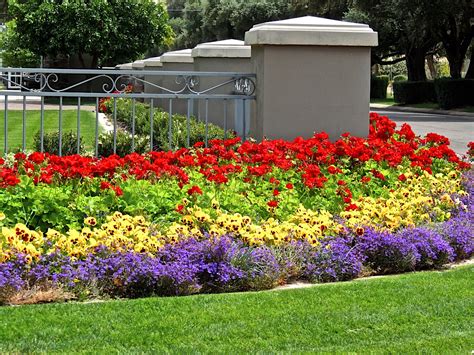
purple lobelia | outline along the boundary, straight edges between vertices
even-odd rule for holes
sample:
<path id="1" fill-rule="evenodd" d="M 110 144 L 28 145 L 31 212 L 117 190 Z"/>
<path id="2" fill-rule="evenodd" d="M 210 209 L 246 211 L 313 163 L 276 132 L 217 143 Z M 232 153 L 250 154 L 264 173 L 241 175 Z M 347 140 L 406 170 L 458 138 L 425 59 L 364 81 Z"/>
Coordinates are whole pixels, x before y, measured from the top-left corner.
<path id="1" fill-rule="evenodd" d="M 461 260 L 469 258 L 474 255 L 474 214 L 468 211 L 463 211 L 456 216 L 445 222 L 438 225 L 436 229 L 439 233 L 450 245 L 454 251 L 454 256 L 455 260 Z"/>
<path id="2" fill-rule="evenodd" d="M 365 258 L 365 264 L 377 273 L 384 274 L 396 273 L 415 270 L 417 263 L 421 257 L 415 245 L 409 240 L 385 231 L 378 231 L 367 227 L 362 236 L 357 237 L 357 249 Z"/>
<path id="3" fill-rule="evenodd" d="M 337 237 L 336 238 L 323 240 L 318 248 L 312 253 L 307 261 L 306 269 L 304 273 L 305 277 L 314 282 L 323 282 L 346 281 L 356 278 L 361 272 L 363 264 L 363 257 L 356 248 L 352 246 L 352 242 L 351 238 Z"/>
<path id="4" fill-rule="evenodd" d="M 454 250 L 442 236 L 435 231 L 427 228 L 418 227 L 416 228 L 405 228 L 396 233 L 395 237 L 407 240 L 414 245 L 419 255 L 416 265 L 416 269 L 423 269 L 438 268 L 451 261 L 454 259 Z"/>

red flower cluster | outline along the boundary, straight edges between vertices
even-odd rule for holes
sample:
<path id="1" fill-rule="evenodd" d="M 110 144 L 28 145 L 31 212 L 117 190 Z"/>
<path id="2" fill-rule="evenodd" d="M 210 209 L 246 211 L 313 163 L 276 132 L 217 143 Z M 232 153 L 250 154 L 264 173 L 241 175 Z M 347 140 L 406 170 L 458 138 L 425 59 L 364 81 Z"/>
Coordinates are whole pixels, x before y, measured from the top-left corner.
<path id="1" fill-rule="evenodd" d="M 416 138 L 409 125 L 403 125 L 398 131 L 394 122 L 385 117 L 372 113 L 370 117 L 370 132 L 367 138 L 353 137 L 346 133 L 338 140 L 332 143 L 326 133 L 319 133 L 308 139 L 298 138 L 292 141 L 278 140 L 267 140 L 260 143 L 249 141 L 241 143 L 239 138 L 224 140 L 211 140 L 208 148 L 199 143 L 192 149 L 182 149 L 172 152 L 153 152 L 142 155 L 134 153 L 122 158 L 116 155 L 100 159 L 75 155 L 63 157 L 39 153 L 34 153 L 28 156 L 22 153 L 15 155 L 14 163 L 6 165 L 4 161 L 0 159 L 0 187 L 4 188 L 18 184 L 22 175 L 30 176 L 35 183 L 60 184 L 70 179 L 99 178 L 111 184 L 111 188 L 119 195 L 121 191 L 115 182 L 111 183 L 116 177 L 142 179 L 153 181 L 167 177 L 175 179 L 181 188 L 189 183 L 188 170 L 199 171 L 208 181 L 218 184 L 226 184 L 230 176 L 240 174 L 244 182 L 255 183 L 260 178 L 268 179 L 267 175 L 275 169 L 287 170 L 292 169 L 299 174 L 302 183 L 309 188 L 322 188 L 327 181 L 328 174 L 335 175 L 343 173 L 340 166 L 355 167 L 369 160 L 384 162 L 393 167 L 399 165 L 405 158 L 413 165 L 430 172 L 434 158 L 443 158 L 458 165 L 460 169 L 468 168 L 469 164 L 460 160 L 456 154 L 449 148 L 449 139 L 436 134 L 429 134 L 424 138 Z M 362 177 L 362 182 L 368 182 L 372 178 L 384 180 L 385 176 L 377 170 L 372 170 L 370 175 Z M 197 187 L 192 187 L 192 194 L 203 192 Z M 274 178 L 270 182 L 276 187 L 281 183 Z M 349 194 L 345 193 L 342 197 L 349 201 Z M 292 184 L 287 184 L 288 189 L 294 188 Z M 345 187 L 342 181 L 339 186 Z"/>

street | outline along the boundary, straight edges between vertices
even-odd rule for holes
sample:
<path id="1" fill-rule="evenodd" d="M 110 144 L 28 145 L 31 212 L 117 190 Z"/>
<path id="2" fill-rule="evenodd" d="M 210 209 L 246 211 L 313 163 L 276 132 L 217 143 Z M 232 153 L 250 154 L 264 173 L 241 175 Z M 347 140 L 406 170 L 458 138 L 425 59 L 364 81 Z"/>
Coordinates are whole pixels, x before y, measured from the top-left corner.
<path id="1" fill-rule="evenodd" d="M 397 112 L 380 109 L 370 110 L 376 112 L 382 115 L 387 116 L 398 124 L 409 123 L 416 135 L 424 135 L 431 132 L 440 134 L 448 137 L 451 143 L 451 147 L 458 155 L 464 155 L 467 151 L 467 143 L 474 140 L 474 117 L 448 115 L 407 112 Z"/>

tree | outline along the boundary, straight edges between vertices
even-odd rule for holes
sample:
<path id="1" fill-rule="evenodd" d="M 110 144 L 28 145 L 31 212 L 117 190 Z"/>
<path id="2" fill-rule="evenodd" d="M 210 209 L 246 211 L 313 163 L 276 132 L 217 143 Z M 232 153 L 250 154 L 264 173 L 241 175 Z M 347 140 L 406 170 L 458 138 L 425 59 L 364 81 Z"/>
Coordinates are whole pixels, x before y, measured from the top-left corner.
<path id="1" fill-rule="evenodd" d="M 427 17 L 436 39 L 441 42 L 445 51 L 450 67 L 450 74 L 452 78 L 461 78 L 461 69 L 469 47 L 471 45 L 474 34 L 474 0 L 449 0 L 449 3 L 445 0 L 434 0 L 429 9 L 431 13 Z"/>
<path id="2" fill-rule="evenodd" d="M 20 42 L 16 28 L 16 24 L 14 20 L 6 23 L 6 27 L 4 31 L 0 33 L 0 42 L 2 62 L 2 66 L 7 67 L 37 67 L 40 62 L 40 57 L 28 50 L 19 46 Z"/>
<path id="3" fill-rule="evenodd" d="M 132 61 L 144 54 L 148 48 L 170 41 L 172 33 L 171 29 L 167 23 L 168 19 L 167 13 L 163 4 L 157 4 L 150 0 L 116 0 L 112 1 L 102 0 L 87 0 L 82 1 L 66 0 L 26 0 L 28 1 L 10 3 L 10 11 L 16 22 L 16 34 L 22 47 L 38 55 L 54 57 L 62 55 L 71 57 L 77 54 L 82 67 L 92 67 L 114 65 L 118 63 Z M 86 60 L 90 55 L 90 61 Z"/>
<path id="4" fill-rule="evenodd" d="M 468 69 L 465 76 L 466 79 L 474 79 L 474 43 L 471 47 L 470 54 L 470 61 Z"/>
<path id="5" fill-rule="evenodd" d="M 412 81 L 422 81 L 426 80 L 425 66 L 425 56 L 436 48 L 437 42 L 433 33 L 433 30 L 427 17 L 432 11 L 427 11 L 432 5 L 433 0 L 355 0 L 352 7 L 366 15 L 372 28 L 379 32 L 381 48 L 386 53 L 379 53 L 380 58 L 390 56 L 403 54 L 406 61 L 408 74 L 408 79 Z"/>
<path id="6" fill-rule="evenodd" d="M 352 1 L 348 0 L 290 0 L 288 6 L 291 13 L 292 17 L 296 17 L 310 15 L 323 17 L 337 20 L 341 20 L 344 16 L 345 13 L 349 10 L 349 6 Z"/>
<path id="7" fill-rule="evenodd" d="M 199 43 L 231 38 L 236 39 L 243 39 L 245 34 L 254 24 L 281 19 L 288 17 L 288 6 L 287 1 L 283 0 L 187 0 L 183 14 L 182 22 L 174 22 L 181 25 L 181 30 L 178 32 L 174 48 L 189 48 L 193 47 Z"/>

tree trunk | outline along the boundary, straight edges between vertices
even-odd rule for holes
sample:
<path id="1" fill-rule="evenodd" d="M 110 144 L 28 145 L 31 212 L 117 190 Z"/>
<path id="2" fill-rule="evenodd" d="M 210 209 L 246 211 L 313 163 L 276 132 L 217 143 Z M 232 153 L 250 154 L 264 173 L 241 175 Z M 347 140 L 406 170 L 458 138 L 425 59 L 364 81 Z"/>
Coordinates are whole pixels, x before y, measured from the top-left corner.
<path id="1" fill-rule="evenodd" d="M 425 60 L 426 50 L 419 48 L 414 48 L 406 53 L 406 62 L 408 74 L 408 81 L 427 81 L 426 75 L 425 68 Z"/>
<path id="2" fill-rule="evenodd" d="M 438 74 L 434 63 L 434 59 L 433 55 L 430 55 L 426 58 L 432 81 L 438 77 Z"/>
<path id="3" fill-rule="evenodd" d="M 461 77 L 462 66 L 464 58 L 464 54 L 460 53 L 460 49 L 459 46 L 453 46 L 447 47 L 445 44 L 446 56 L 447 58 L 449 63 L 450 73 L 451 78 L 456 79 L 462 78 Z"/>
<path id="4" fill-rule="evenodd" d="M 474 79 L 474 50 L 472 50 L 470 59 L 470 63 L 467 71 L 465 77 L 467 79 Z"/>

